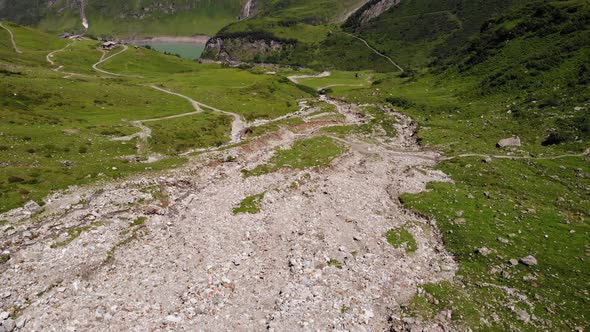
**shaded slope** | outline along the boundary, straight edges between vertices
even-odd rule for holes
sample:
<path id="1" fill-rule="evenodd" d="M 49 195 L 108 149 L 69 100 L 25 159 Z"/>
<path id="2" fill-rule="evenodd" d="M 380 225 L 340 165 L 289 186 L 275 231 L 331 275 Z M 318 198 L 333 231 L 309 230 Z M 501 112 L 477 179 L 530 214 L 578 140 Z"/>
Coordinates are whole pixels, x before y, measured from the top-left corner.
<path id="1" fill-rule="evenodd" d="M 241 11 L 242 0 L 234 0 L 208 1 L 204 0 L 194 1 L 185 0 L 173 1 L 160 1 L 144 0 L 131 2 L 115 0 L 90 0 L 86 2 L 85 9 L 90 25 L 88 32 L 94 35 L 104 35 L 131 36 L 136 34 L 143 35 L 176 35 L 213 34 L 227 24 L 235 20 Z M 21 1 L 5 1 L 0 4 L 0 19 L 6 19 L 22 24 L 37 26 L 48 31 L 58 32 L 83 30 L 80 15 L 80 6 L 78 0 L 60 0 L 53 2 L 37 0 L 25 0 Z"/>
<path id="2" fill-rule="evenodd" d="M 367 22 L 362 20 L 362 10 L 350 17 L 344 25 L 345 29 L 366 39 L 382 52 L 389 54 L 400 61 L 403 66 L 419 67 L 427 64 L 437 57 L 444 57 L 454 50 L 462 45 L 471 37 L 477 34 L 485 21 L 494 16 L 504 13 L 512 7 L 531 1 L 524 0 L 506 0 L 484 1 L 454 0 L 433 1 L 425 0 L 410 0 L 404 1 L 380 16 Z"/>

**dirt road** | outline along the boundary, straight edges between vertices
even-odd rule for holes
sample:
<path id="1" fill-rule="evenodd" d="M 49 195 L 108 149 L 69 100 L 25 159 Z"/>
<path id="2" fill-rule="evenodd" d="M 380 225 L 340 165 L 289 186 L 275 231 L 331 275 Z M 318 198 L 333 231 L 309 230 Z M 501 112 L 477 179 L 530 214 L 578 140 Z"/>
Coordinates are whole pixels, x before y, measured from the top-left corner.
<path id="1" fill-rule="evenodd" d="M 17 53 L 24 53 L 20 50 L 19 50 L 16 44 L 14 35 L 12 31 L 6 27 L 1 23 L 0 24 L 0 28 L 1 28 L 5 30 L 9 33 L 11 42 L 14 50 Z"/>
<path id="2" fill-rule="evenodd" d="M 143 78 L 142 76 L 136 75 L 128 75 L 110 72 L 102 69 L 98 68 L 98 66 L 107 61 L 127 51 L 129 48 L 127 45 L 123 44 L 122 46 L 122 50 L 109 56 L 107 56 L 107 52 L 103 51 L 101 52 L 103 53 L 101 59 L 96 63 L 92 65 L 92 68 L 96 71 L 105 74 L 109 75 L 122 77 L 137 78 Z"/>

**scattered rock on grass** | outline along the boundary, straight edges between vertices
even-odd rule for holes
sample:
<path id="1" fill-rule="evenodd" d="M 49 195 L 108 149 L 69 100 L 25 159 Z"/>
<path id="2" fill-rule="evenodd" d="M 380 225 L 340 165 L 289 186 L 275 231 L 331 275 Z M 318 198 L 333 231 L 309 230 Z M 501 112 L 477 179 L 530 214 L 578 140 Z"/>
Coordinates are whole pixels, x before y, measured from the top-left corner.
<path id="1" fill-rule="evenodd" d="M 538 264 L 537 260 L 534 256 L 530 255 L 525 257 L 524 257 L 520 259 L 520 262 L 525 265 L 528 266 L 533 266 Z"/>
<path id="2" fill-rule="evenodd" d="M 514 147 L 520 147 L 521 145 L 521 141 L 519 137 L 517 136 L 513 136 L 513 137 L 500 140 L 496 145 L 497 148 Z"/>
<path id="3" fill-rule="evenodd" d="M 491 250 L 486 247 L 482 247 L 482 248 L 477 249 L 477 252 L 483 256 L 487 256 L 492 253 L 492 250 Z"/>

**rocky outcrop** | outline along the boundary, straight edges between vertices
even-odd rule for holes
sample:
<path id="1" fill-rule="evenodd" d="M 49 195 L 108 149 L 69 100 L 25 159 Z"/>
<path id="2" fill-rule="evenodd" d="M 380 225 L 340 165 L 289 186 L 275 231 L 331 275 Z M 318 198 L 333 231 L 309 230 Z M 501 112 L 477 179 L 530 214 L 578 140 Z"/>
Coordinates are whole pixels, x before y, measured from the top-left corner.
<path id="1" fill-rule="evenodd" d="M 280 41 L 269 39 L 252 39 L 247 37 L 229 38 L 224 38 L 216 37 L 210 39 L 207 43 L 201 58 L 211 60 L 227 62 L 259 62 L 259 60 L 267 58 L 271 56 L 280 54 L 280 53 L 292 48 L 292 44 Z"/>
<path id="2" fill-rule="evenodd" d="M 357 28 L 366 23 L 380 16 L 389 10 L 394 6 L 400 3 L 402 0 L 369 0 L 353 14 L 349 16 L 347 20 L 344 24 L 344 27 L 348 27 Z"/>
<path id="3" fill-rule="evenodd" d="M 360 17 L 360 22 L 365 23 L 379 16 L 401 2 L 401 0 L 381 0 L 372 4 L 369 8 L 365 8 L 363 12 Z"/>

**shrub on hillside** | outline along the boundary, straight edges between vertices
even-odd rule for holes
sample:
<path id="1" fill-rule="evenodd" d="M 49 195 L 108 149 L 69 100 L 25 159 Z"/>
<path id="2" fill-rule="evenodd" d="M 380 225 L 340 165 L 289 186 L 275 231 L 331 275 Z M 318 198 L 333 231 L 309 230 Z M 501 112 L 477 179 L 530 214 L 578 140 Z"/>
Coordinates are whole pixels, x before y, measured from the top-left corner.
<path id="1" fill-rule="evenodd" d="M 409 108 L 415 106 L 415 103 L 412 102 L 402 97 L 388 97 L 386 100 L 386 101 L 394 106 L 404 108 Z"/>
<path id="2" fill-rule="evenodd" d="M 23 182 L 26 180 L 22 178 L 17 176 L 9 176 L 8 178 L 8 182 L 11 183 L 18 183 Z"/>

